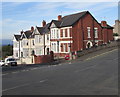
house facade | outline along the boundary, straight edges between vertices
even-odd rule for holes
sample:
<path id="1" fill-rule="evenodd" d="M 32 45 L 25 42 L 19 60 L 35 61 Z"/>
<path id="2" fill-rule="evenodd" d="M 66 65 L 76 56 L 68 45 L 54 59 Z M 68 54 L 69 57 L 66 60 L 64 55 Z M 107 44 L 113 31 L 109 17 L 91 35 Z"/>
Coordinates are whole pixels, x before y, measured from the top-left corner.
<path id="1" fill-rule="evenodd" d="M 96 45 L 96 46 L 100 45 L 105 44 L 113 40 L 113 28 L 106 23 L 106 21 L 102 21 L 101 23 L 97 23 L 99 22 L 87 11 L 79 13 L 78 13 L 62 17 L 61 15 L 58 16 L 58 20 L 52 20 L 50 25 L 51 37 L 51 41 L 50 39 L 51 45 L 51 49 L 55 54 L 59 54 L 61 56 L 66 56 L 64 55 L 70 52 L 73 52 L 82 50 L 88 48 L 90 48 Z"/>
<path id="2" fill-rule="evenodd" d="M 24 32 L 21 32 L 20 43 L 20 58 L 25 57 L 23 58 L 30 57 L 31 57 L 32 53 L 33 53 L 35 48 L 35 44 L 34 35 L 32 35 L 32 34 L 34 30 L 34 28 L 32 27 L 30 28 L 32 29 Z"/>
<path id="3" fill-rule="evenodd" d="M 115 20 L 115 25 L 114 26 L 113 33 L 118 33 L 119 36 L 120 34 L 120 21 L 119 20 Z"/>
<path id="4" fill-rule="evenodd" d="M 13 40 L 13 57 L 18 59 L 19 57 L 20 59 L 20 39 L 21 35 L 14 35 Z"/>
<path id="5" fill-rule="evenodd" d="M 97 46 L 104 44 L 106 44 L 109 42 L 113 41 L 113 27 L 109 26 L 106 21 L 101 21 L 101 23 L 100 23 L 93 17 L 89 11 L 85 11 L 83 12 L 77 13 L 69 15 L 63 17 L 60 15 L 59 15 L 57 20 L 53 20 L 49 23 L 45 23 L 47 22 L 43 20 L 42 23 L 42 27 L 35 26 L 37 27 L 33 28 L 35 27 L 31 27 L 31 30 L 26 31 L 22 31 L 20 36 L 17 36 L 19 39 L 16 38 L 16 36 L 14 36 L 14 55 L 16 57 L 24 58 L 31 57 L 34 55 L 39 56 L 44 55 L 48 55 L 50 51 L 53 51 L 55 56 L 58 56 L 63 57 L 67 54 L 69 54 L 73 52 L 79 51 Z M 15 46 L 17 43 L 18 45 L 19 46 Z"/>
<path id="6" fill-rule="evenodd" d="M 47 25 L 45 21 L 42 22 L 42 27 L 37 27 L 36 25 L 36 27 L 33 34 L 34 34 L 35 38 L 34 36 L 35 40 L 35 55 L 38 55 L 36 56 L 41 55 L 45 55 L 49 54 L 50 50 L 50 36 L 49 23 Z"/>

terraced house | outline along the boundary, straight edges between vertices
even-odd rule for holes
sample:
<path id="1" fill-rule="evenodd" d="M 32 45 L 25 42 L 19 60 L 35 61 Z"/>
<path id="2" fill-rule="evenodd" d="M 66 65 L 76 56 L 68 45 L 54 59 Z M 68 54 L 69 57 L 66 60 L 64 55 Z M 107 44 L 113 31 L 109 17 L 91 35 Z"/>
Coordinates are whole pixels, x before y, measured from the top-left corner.
<path id="1" fill-rule="evenodd" d="M 45 55 L 49 54 L 50 48 L 50 35 L 49 24 L 50 23 L 46 24 L 46 21 L 43 20 L 42 25 L 42 27 L 37 27 L 36 25 L 36 27 L 33 34 L 35 37 L 34 36 L 35 40 L 35 55 L 38 55 L 36 56 L 41 55 Z"/>
<path id="2" fill-rule="evenodd" d="M 65 16 L 63 18 L 60 14 L 58 17 L 58 20 L 52 20 L 50 26 L 51 38 L 50 43 L 51 41 L 51 49 L 56 55 L 65 56 L 66 53 L 68 53 L 82 50 L 88 48 L 92 48 L 90 47 L 97 46 L 103 44 L 107 44 L 109 42 L 113 40 L 113 27 L 109 26 L 106 21 L 103 21 L 100 23 L 91 15 L 89 11 L 85 11 L 83 12 L 82 12 Z"/>
<path id="3" fill-rule="evenodd" d="M 57 20 L 53 20 L 49 23 L 45 23 L 47 22 L 43 20 L 42 25 L 42 27 L 35 26 L 35 30 L 32 26 L 30 31 L 22 32 L 20 39 L 17 39 L 16 37 L 20 38 L 18 37 L 20 36 L 14 36 L 14 43 L 20 43 L 17 41 L 21 41 L 20 44 L 22 46 L 17 46 L 21 48 L 19 49 L 14 46 L 14 52 L 14 56 L 18 54 L 15 53 L 16 52 L 20 53 L 20 57 L 25 57 L 34 55 L 38 56 L 41 55 L 45 55 L 49 54 L 50 51 L 53 51 L 55 56 L 65 57 L 64 56 L 69 53 L 79 51 L 96 46 L 109 43 L 109 42 L 113 41 L 113 27 L 109 26 L 106 21 L 101 21 L 101 23 L 100 23 L 93 17 L 89 11 L 83 11 L 85 12 L 81 12 L 65 16 L 62 17 L 62 15 L 58 15 L 58 19 Z M 18 55 L 19 57 L 19 54 Z"/>

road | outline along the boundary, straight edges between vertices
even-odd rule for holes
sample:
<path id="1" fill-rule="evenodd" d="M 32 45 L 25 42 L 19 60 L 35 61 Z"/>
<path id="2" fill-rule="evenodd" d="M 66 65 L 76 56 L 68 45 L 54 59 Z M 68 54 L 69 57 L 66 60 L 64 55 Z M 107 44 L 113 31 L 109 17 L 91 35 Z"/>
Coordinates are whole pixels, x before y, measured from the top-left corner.
<path id="1" fill-rule="evenodd" d="M 70 63 L 62 63 L 58 65 L 52 65 L 54 66 L 47 65 L 49 66 L 36 67 L 28 69 L 24 69 L 15 71 L 12 71 L 5 73 L 2 74 L 2 80 L 3 84 L 2 91 L 3 95 L 117 95 L 118 93 L 118 51 L 119 50 L 115 49 L 111 51 L 110 51 L 94 56 L 87 58 L 84 60 L 79 60 L 79 58 L 76 62 Z"/>

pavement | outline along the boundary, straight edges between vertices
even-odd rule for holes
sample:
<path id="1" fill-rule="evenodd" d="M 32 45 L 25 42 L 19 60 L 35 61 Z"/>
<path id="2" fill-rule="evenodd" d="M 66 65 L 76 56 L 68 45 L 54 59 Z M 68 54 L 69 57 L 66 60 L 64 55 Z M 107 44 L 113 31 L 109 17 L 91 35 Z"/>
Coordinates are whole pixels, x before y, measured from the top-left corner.
<path id="1" fill-rule="evenodd" d="M 38 66 L 40 65 L 33 66 L 33 65 L 26 67 L 27 66 L 15 67 L 11 67 L 10 71 L 7 67 L 6 71 L 4 67 L 3 72 L 1 75 L 2 77 L 2 91 L 1 91 L 3 95 L 117 95 L 118 93 L 118 49 L 116 48 L 108 48 L 110 49 L 103 50 L 93 53 L 89 54 L 78 59 L 73 61 L 69 61 L 65 63 L 62 62 L 58 64 L 54 65 Z"/>

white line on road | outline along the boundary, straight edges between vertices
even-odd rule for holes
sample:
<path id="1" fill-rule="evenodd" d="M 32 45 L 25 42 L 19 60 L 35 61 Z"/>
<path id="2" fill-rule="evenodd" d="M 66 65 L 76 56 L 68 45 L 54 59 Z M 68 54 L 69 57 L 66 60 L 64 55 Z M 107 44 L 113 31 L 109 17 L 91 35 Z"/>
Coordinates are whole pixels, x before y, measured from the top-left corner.
<path id="1" fill-rule="evenodd" d="M 35 70 L 39 68 L 33 68 L 29 70 Z"/>
<path id="2" fill-rule="evenodd" d="M 2 90 L 2 92 L 9 91 L 7 90 L 12 90 L 18 88 L 29 85 L 31 84 L 24 84 L 22 85 L 21 85 L 10 88 Z"/>
<path id="3" fill-rule="evenodd" d="M 45 80 L 37 81 L 38 82 L 29 83 L 17 86 L 9 88 L 2 90 L 2 92 L 3 92 L 16 89 L 19 88 L 26 86 L 28 86 L 35 83 L 42 83 L 48 80 L 46 78 Z"/>
<path id="4" fill-rule="evenodd" d="M 78 70 L 74 71 L 76 72 L 79 72 L 87 70 L 93 68 L 99 64 L 91 66 L 90 66 L 84 69 Z"/>
<path id="5" fill-rule="evenodd" d="M 18 71 L 14 72 L 12 72 L 13 74 L 18 73 L 20 72 Z"/>
<path id="6" fill-rule="evenodd" d="M 85 59 L 84 61 L 90 60 L 96 58 L 96 57 L 104 55 L 117 50 L 119 49 L 115 49 L 110 51 L 109 51 L 95 56 L 90 58 Z"/>
<path id="7" fill-rule="evenodd" d="M 7 73 L 0 75 L 0 76 L 4 76 L 9 74 L 13 74 L 23 72 L 34 70 L 39 69 L 41 69 L 41 67 L 37 68 L 35 68 L 24 70 L 19 71 L 15 72 Z M 114 51 L 118 49 L 115 49 L 101 54 L 99 55 L 97 55 L 93 57 L 85 59 L 84 61 L 87 61 L 95 58 L 99 56 L 104 55 L 106 54 Z M 59 66 L 64 65 L 62 64 L 58 64 L 60 65 L 56 65 L 46 66 L 48 67 L 55 66 Z M 68 64 L 64 64 L 65 65 L 72 64 L 70 61 Z M 113 59 L 115 60 L 119 59 L 117 58 L 118 59 Z M 44 68 L 46 68 L 45 66 Z"/>

